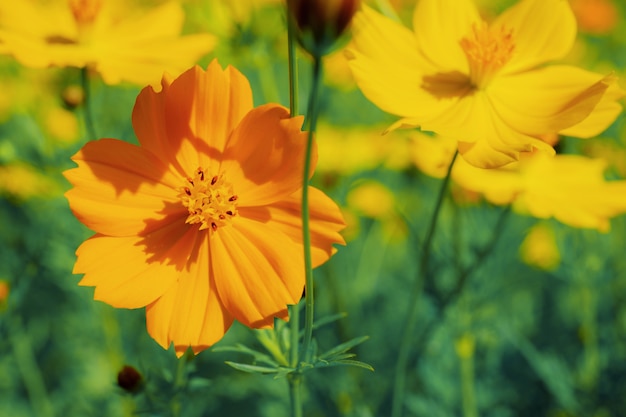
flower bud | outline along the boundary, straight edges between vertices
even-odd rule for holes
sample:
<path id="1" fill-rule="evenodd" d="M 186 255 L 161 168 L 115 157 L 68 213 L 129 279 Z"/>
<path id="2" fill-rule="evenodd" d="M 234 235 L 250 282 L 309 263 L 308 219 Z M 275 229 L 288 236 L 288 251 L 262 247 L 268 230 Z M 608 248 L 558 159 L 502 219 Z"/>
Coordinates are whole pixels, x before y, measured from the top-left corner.
<path id="1" fill-rule="evenodd" d="M 287 0 L 288 11 L 296 30 L 298 40 L 302 47 L 314 56 L 320 57 L 328 53 L 336 41 L 346 29 L 359 6 L 360 0 Z"/>
<path id="2" fill-rule="evenodd" d="M 126 391 L 131 393 L 136 392 L 141 388 L 143 380 L 141 373 L 131 366 L 125 365 L 119 372 L 117 376 L 117 380 L 118 386 Z"/>

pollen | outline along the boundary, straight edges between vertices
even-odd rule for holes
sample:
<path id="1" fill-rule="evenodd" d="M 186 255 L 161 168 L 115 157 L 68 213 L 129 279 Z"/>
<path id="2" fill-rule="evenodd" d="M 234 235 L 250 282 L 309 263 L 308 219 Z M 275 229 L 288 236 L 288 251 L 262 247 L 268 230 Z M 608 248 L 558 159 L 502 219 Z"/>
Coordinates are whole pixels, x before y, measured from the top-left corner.
<path id="1" fill-rule="evenodd" d="M 188 178 L 183 186 L 178 189 L 179 193 L 178 195 L 184 207 L 186 207 L 189 213 L 185 223 L 190 224 L 200 224 L 199 230 L 211 229 L 214 233 L 220 228 L 230 224 L 232 220 L 237 214 L 237 197 L 234 193 L 232 184 L 226 181 L 222 175 L 208 175 L 204 169 L 198 168 L 195 172 L 193 177 Z"/>
<path id="2" fill-rule="evenodd" d="M 92 24 L 96 18 L 102 6 L 102 0 L 68 0 L 69 6 L 73 16 L 75 20 L 79 27 Z"/>
<path id="3" fill-rule="evenodd" d="M 515 49 L 513 31 L 507 29 L 503 26 L 497 28 L 490 28 L 484 21 L 480 24 L 473 24 L 471 33 L 460 40 L 460 44 L 468 60 L 470 71 L 470 78 L 474 86 L 478 88 L 482 88 L 486 87 L 492 78 L 511 58 Z"/>

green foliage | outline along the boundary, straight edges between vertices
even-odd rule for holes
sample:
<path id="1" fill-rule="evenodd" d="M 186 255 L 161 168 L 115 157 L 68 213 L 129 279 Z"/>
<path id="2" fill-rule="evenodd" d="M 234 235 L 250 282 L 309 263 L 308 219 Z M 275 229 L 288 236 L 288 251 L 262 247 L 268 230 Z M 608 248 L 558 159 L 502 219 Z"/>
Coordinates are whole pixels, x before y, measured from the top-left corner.
<path id="1" fill-rule="evenodd" d="M 0 279 L 11 286 L 6 306 L 0 306 L 0 416 L 22 417 L 85 416 L 288 416 L 289 410 L 287 379 L 295 374 L 307 376 L 303 394 L 306 416 L 385 417 L 389 415 L 395 364 L 427 224 L 441 181 L 425 176 L 409 164 L 391 170 L 382 160 L 376 166 L 348 172 L 318 171 L 312 180 L 350 213 L 348 244 L 315 272 L 317 310 L 311 359 L 290 367 L 290 327 L 277 321 L 275 329 L 252 331 L 236 323 L 223 340 L 210 350 L 176 359 L 173 349 L 165 351 L 146 334 L 144 310 L 118 310 L 93 300 L 93 289 L 77 286 L 80 277 L 72 274 L 76 247 L 91 234 L 73 216 L 63 195 L 69 186 L 61 172 L 73 165 L 69 158 L 87 141 L 82 119 L 84 107 L 70 109 L 61 102 L 63 89 L 80 81 L 78 69 L 24 69 L 9 58 L 0 59 L 0 79 L 11 106 L 0 105 L 0 168 L 22 163 L 34 175 L 15 174 L 16 189 L 4 177 L 0 183 Z M 617 417 L 626 415 L 623 392 L 626 370 L 626 217 L 615 218 L 609 234 L 573 229 L 551 220 L 541 221 L 512 212 L 498 225 L 504 209 L 479 201 L 464 203 L 448 195 L 444 203 L 423 288 L 407 374 L 406 416 L 552 417 Z M 223 28 L 218 48 L 203 64 L 216 56 L 223 65 L 233 64 L 250 78 L 256 105 L 272 100 L 288 104 L 286 41 L 281 7 L 264 6 L 229 30 Z M 341 72 L 330 65 L 321 99 L 321 122 L 336 127 L 386 126 L 394 119 L 371 105 L 359 91 L 332 81 Z M 136 142 L 130 118 L 138 87 L 107 86 L 92 78 L 92 110 L 98 135 Z M 620 14 L 616 31 L 603 36 L 584 34 L 579 38 L 590 68 L 615 68 L 620 75 L 626 71 L 625 5 L 616 2 Z M 537 269 L 521 261 L 519 248 L 529 229 L 540 222 L 554 229 L 561 262 L 552 270 Z M 373 218 L 350 206 L 348 196 L 365 180 L 374 180 L 390 190 L 395 199 L 391 215 Z M 571 153 L 589 153 L 592 142 L 624 152 L 624 116 L 599 137 L 584 141 L 564 140 L 560 150 Z M 52 108 L 69 112 L 79 126 L 76 139 L 56 139 L 45 115 Z M 133 365 L 143 376 L 143 387 L 132 394 L 117 386 L 117 374 L 125 364 Z M 192 25 L 210 29 L 211 2 L 188 2 Z M 310 72 L 308 57 L 300 56 L 301 109 L 305 109 Z M 610 165 L 613 177 L 623 177 L 619 157 Z M 346 156 L 361 149 L 341 149 Z"/>

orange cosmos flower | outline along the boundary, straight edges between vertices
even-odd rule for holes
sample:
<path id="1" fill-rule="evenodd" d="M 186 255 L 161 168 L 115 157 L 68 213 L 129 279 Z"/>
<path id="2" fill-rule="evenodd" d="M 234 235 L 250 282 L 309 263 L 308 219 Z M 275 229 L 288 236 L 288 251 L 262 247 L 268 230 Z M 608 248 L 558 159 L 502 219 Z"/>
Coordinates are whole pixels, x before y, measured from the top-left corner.
<path id="1" fill-rule="evenodd" d="M 213 48 L 216 38 L 207 34 L 199 34 L 180 36 L 184 20 L 184 12 L 179 2 L 168 2 L 150 9 L 136 8 L 137 3 L 118 0 L 21 0 L 14 2 L 0 2 L 0 53 L 12 54 L 19 62 L 28 67 L 43 68 L 50 66 L 90 67 L 100 73 L 107 84 L 115 84 L 125 81 L 139 84 L 158 83 L 164 71 L 180 73 Z"/>
<path id="2" fill-rule="evenodd" d="M 64 174 L 74 187 L 65 194 L 76 217 L 97 234 L 79 246 L 74 272 L 86 274 L 79 285 L 95 286 L 95 298 L 121 308 L 147 307 L 147 330 L 164 349 L 173 342 L 179 357 L 190 346 L 196 353 L 219 341 L 235 319 L 252 328 L 272 328 L 274 317 L 287 319 L 287 305 L 299 302 L 304 286 L 304 276 L 300 200 L 306 133 L 301 131 L 302 117 L 290 118 L 288 110 L 275 103 L 253 108 L 252 93 L 247 79 L 232 66 L 223 70 L 215 60 L 205 71 L 196 66 L 172 81 L 168 76 L 163 77 L 161 93 L 147 86 L 138 96 L 132 118 L 140 146 L 113 139 L 103 139 L 86 144 L 72 159 L 79 165 Z M 332 256 L 334 243 L 344 243 L 338 232 L 345 226 L 338 207 L 319 190 L 311 187 L 310 196 L 313 263 L 316 267 Z"/>
<path id="3" fill-rule="evenodd" d="M 348 49 L 350 65 L 357 83 L 366 97 L 383 110 L 402 117 L 394 126 L 417 127 L 457 140 L 459 151 L 468 162 L 482 168 L 499 167 L 518 160 L 521 153 L 537 149 L 554 155 L 553 147 L 541 140 L 542 135 L 559 132 L 566 135 L 580 137 L 595 136 L 613 122 L 622 109 L 616 100 L 624 95 L 613 75 L 602 75 L 565 65 L 544 66 L 548 62 L 563 58 L 572 48 L 576 34 L 576 20 L 566 0 L 521 0 L 488 24 L 481 18 L 472 0 L 419 0 L 415 10 L 412 31 L 366 6 L 354 17 L 352 46 Z"/>

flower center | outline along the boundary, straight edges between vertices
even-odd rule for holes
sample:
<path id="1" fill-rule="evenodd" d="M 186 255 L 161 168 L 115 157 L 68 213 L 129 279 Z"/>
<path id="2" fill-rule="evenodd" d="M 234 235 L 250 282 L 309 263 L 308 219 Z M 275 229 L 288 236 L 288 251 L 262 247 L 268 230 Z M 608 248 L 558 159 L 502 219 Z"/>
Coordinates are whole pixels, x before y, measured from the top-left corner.
<path id="1" fill-rule="evenodd" d="M 179 192 L 178 196 L 181 200 L 182 204 L 188 209 L 189 215 L 184 223 L 191 224 L 201 223 L 199 230 L 210 229 L 215 232 L 220 227 L 227 225 L 231 222 L 233 217 L 237 215 L 237 195 L 234 194 L 232 185 L 224 180 L 223 175 L 219 175 L 211 176 L 207 175 L 204 169 L 198 167 L 193 178 L 188 178 L 185 185 L 179 188 Z"/>
<path id="2" fill-rule="evenodd" d="M 512 56 L 515 46 L 512 30 L 508 30 L 503 26 L 498 30 L 490 29 L 486 23 L 482 22 L 480 25 L 474 24 L 472 27 L 472 33 L 460 40 L 460 44 L 468 60 L 470 69 L 470 75 L 473 85 L 479 88 L 485 87 L 497 72 L 501 68 L 509 61 Z"/>
<path id="3" fill-rule="evenodd" d="M 92 24 L 99 12 L 101 8 L 102 4 L 102 0 L 68 0 L 69 6 L 73 16 L 79 27 L 87 26 Z"/>

